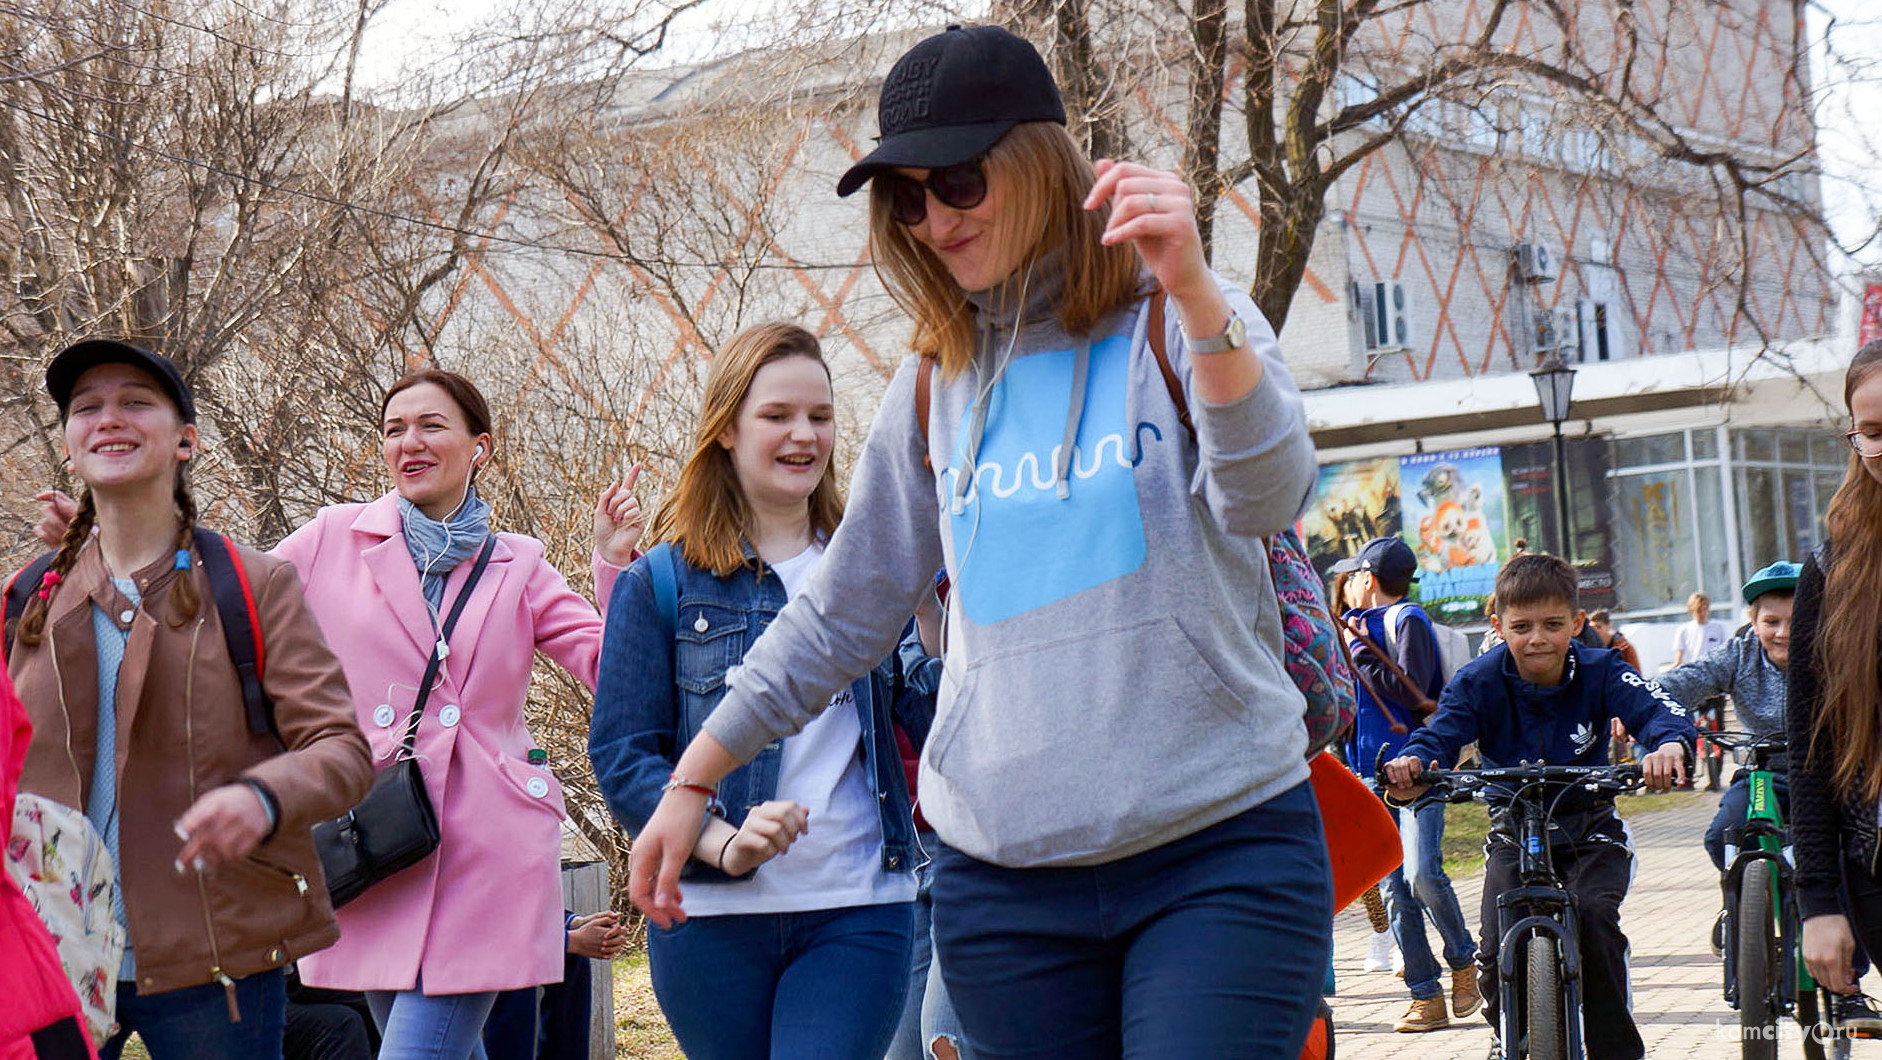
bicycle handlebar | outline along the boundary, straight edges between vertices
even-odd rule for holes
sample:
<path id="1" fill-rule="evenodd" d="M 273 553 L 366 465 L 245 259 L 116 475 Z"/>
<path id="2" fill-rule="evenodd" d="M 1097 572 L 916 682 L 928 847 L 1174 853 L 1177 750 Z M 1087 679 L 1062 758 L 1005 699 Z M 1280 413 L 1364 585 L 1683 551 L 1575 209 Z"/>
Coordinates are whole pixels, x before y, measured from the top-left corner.
<path id="1" fill-rule="evenodd" d="M 1722 730 L 1703 732 L 1703 739 L 1730 750 L 1755 749 L 1782 753 L 1787 751 L 1787 737 L 1782 734 L 1771 734 L 1760 736 L 1745 731 Z"/>
<path id="2" fill-rule="evenodd" d="M 1428 788 L 1404 806 L 1415 806 L 1434 801 L 1457 802 L 1474 799 L 1488 789 L 1497 789 L 1515 798 L 1525 788 L 1537 786 L 1580 787 L 1587 791 L 1619 794 L 1639 788 L 1645 779 L 1639 765 L 1628 764 L 1612 766 L 1567 766 L 1536 762 L 1523 762 L 1513 766 L 1466 770 L 1424 769 L 1412 783 Z M 1377 777 L 1382 786 L 1389 784 L 1382 767 Z"/>

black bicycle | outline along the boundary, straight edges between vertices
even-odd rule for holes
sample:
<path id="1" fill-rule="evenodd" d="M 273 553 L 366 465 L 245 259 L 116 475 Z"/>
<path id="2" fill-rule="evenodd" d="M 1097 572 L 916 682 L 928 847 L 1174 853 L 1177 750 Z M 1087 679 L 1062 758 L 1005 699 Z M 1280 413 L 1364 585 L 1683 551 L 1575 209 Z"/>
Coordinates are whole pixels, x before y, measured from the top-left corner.
<path id="1" fill-rule="evenodd" d="M 1499 1035 L 1507 1060 L 1579 1060 L 1584 1056 L 1582 1014 L 1582 978 L 1576 901 L 1556 872 L 1550 854 L 1549 827 L 1561 798 L 1574 791 L 1614 795 L 1639 788 L 1643 775 L 1636 765 L 1585 767 L 1522 763 L 1511 767 L 1465 770 L 1425 770 L 1416 782 L 1432 786 L 1410 804 L 1415 807 L 1431 801 L 1456 802 L 1474 800 L 1506 802 L 1515 828 L 1519 885 L 1497 897 L 1499 952 L 1498 969 Z"/>

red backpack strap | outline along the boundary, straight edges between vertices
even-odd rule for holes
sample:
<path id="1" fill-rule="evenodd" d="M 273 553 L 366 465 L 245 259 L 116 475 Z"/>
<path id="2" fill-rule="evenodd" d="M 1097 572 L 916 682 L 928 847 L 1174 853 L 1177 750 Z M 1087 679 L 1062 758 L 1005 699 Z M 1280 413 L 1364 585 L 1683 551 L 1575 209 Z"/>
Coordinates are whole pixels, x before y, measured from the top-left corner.
<path id="1" fill-rule="evenodd" d="M 1148 344 L 1154 356 L 1168 393 L 1175 407 L 1178 419 L 1194 443 L 1196 432 L 1187 404 L 1181 383 L 1168 358 L 1165 347 L 1166 340 L 1165 313 L 1166 292 L 1159 286 L 1149 297 Z"/>
<path id="2" fill-rule="evenodd" d="M 275 723 L 274 706 L 262 685 L 264 652 L 261 624 L 252 588 L 236 547 L 227 536 L 198 527 L 193 536 L 206 573 L 229 652 L 240 682 L 248 728 L 252 735 L 269 735 L 285 748 Z"/>
<path id="3" fill-rule="evenodd" d="M 915 395 L 916 414 L 918 425 L 924 448 L 923 463 L 929 470 L 933 471 L 932 458 L 926 453 L 929 437 L 929 418 L 931 406 L 932 382 L 937 363 L 933 357 L 922 356 L 919 361 Z"/>

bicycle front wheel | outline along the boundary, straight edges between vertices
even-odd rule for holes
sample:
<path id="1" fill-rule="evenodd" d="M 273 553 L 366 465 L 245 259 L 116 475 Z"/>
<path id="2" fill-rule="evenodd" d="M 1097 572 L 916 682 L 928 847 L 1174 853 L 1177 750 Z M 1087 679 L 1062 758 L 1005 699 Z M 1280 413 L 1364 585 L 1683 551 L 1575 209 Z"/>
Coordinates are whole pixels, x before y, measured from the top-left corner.
<path id="1" fill-rule="evenodd" d="M 1741 1021 L 1742 1056 L 1747 1060 L 1776 1060 L 1778 1010 L 1775 1002 L 1778 971 L 1776 922 L 1773 913 L 1774 882 L 1772 862 L 1761 859 L 1746 865 L 1739 889 L 1736 949 L 1736 991 Z"/>
<path id="2" fill-rule="evenodd" d="M 1564 1006 L 1557 942 L 1553 936 L 1539 934 L 1530 937 L 1527 944 L 1525 994 L 1525 1033 L 1528 1060 L 1567 1060 L 1567 1047 Z"/>

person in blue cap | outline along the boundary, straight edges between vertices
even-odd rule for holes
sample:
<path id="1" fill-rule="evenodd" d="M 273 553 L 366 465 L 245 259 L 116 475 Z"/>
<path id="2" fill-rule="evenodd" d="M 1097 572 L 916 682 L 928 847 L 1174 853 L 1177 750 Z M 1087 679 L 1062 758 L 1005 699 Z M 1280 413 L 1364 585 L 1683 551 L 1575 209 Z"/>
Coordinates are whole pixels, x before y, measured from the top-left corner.
<path id="1" fill-rule="evenodd" d="M 1422 721 L 1412 706 L 1419 696 L 1436 702 L 1444 686 L 1439 647 L 1429 616 L 1406 598 L 1416 577 L 1417 561 L 1412 549 L 1397 537 L 1378 537 L 1368 542 L 1359 554 L 1334 564 L 1332 573 L 1348 575 L 1347 594 L 1356 605 L 1344 615 L 1350 629 L 1365 633 L 1363 639 L 1349 632 L 1348 647 L 1360 677 L 1358 714 L 1347 741 L 1348 760 L 1364 776 L 1376 761 L 1392 758 Z M 1478 1011 L 1482 1004 L 1475 961 L 1477 947 L 1443 864 L 1444 803 L 1433 801 L 1420 809 L 1394 809 L 1401 835 L 1404 863 L 1383 882 L 1392 933 L 1404 958 L 1404 978 L 1412 999 L 1410 1009 L 1394 1023 L 1394 1031 L 1412 1033 L 1438 1029 Z M 1442 970 L 1427 940 L 1424 923 L 1427 916 L 1438 930 L 1451 980 L 1449 1011 L 1440 978 Z M 1374 651 L 1375 646 L 1390 654 L 1396 670 Z"/>

